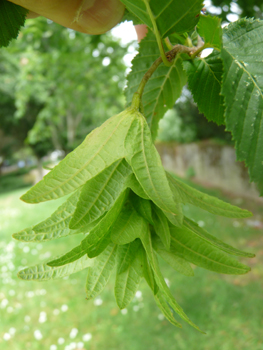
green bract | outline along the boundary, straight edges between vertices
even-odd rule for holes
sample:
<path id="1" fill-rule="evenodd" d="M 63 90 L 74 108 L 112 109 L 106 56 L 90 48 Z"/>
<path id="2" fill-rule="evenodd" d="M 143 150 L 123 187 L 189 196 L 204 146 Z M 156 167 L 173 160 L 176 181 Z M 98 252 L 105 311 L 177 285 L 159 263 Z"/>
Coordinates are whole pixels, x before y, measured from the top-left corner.
<path id="1" fill-rule="evenodd" d="M 17 233 L 12 236 L 20 241 L 31 242 L 49 240 L 72 234 L 81 233 L 86 235 L 79 245 L 64 255 L 56 258 L 44 265 L 39 265 L 20 271 L 18 276 L 23 279 L 45 280 L 64 276 L 88 267 L 88 273 L 86 285 L 87 299 L 95 298 L 105 286 L 116 265 L 115 297 L 119 308 L 125 308 L 134 297 L 143 276 L 155 295 L 156 302 L 168 320 L 177 327 L 181 325 L 174 320 L 170 307 L 183 319 L 194 327 L 198 329 L 189 319 L 177 303 L 166 284 L 159 267 L 157 255 L 159 255 L 178 272 L 190 276 L 194 275 L 189 262 L 220 273 L 233 274 L 244 274 L 250 269 L 225 253 L 250 257 L 254 255 L 249 253 L 244 253 L 216 239 L 190 220 L 183 216 L 182 203 L 189 202 L 213 213 L 233 217 L 250 217 L 250 213 L 195 190 L 174 178 L 163 169 L 159 155 L 153 143 L 150 130 L 143 115 L 133 105 L 114 117 L 92 132 L 80 146 L 63 160 L 41 181 L 27 192 L 22 198 L 26 202 L 33 203 L 57 198 L 73 192 L 63 205 L 58 208 L 52 216 L 40 224 Z"/>

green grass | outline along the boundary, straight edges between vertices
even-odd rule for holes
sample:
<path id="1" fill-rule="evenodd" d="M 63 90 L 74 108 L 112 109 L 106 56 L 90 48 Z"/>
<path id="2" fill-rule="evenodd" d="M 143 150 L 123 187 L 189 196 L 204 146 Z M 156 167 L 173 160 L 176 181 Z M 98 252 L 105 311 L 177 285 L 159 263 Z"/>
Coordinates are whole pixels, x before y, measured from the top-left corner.
<path id="1" fill-rule="evenodd" d="M 0 251 L 0 350 L 8 350 L 41 350 L 68 350 L 72 349 L 101 350 L 160 350 L 164 349 L 179 350 L 263 350 L 263 292 L 263 240 L 262 231 L 249 226 L 247 220 L 235 220 L 216 217 L 191 206 L 184 207 L 187 215 L 199 222 L 211 233 L 236 247 L 257 253 L 257 258 L 245 260 L 252 268 L 252 272 L 242 276 L 229 276 L 217 274 L 195 267 L 195 276 L 190 278 L 180 275 L 163 263 L 161 265 L 166 277 L 170 282 L 173 293 L 188 315 L 207 335 L 202 335 L 183 322 L 183 330 L 174 327 L 163 319 L 145 282 L 140 285 L 141 297 L 139 293 L 127 310 L 126 314 L 119 311 L 115 303 L 113 290 L 114 284 L 114 276 L 100 297 L 94 302 L 85 300 L 85 270 L 62 280 L 42 283 L 21 281 L 15 275 L 20 268 L 40 262 L 71 249 L 82 237 L 76 236 L 42 244 L 26 244 L 12 240 L 11 234 L 46 218 L 63 200 L 35 205 L 29 205 L 19 201 L 19 197 L 24 191 L 20 190 L 0 195 L 0 226 L 1 230 Z M 251 202 L 244 204 L 254 211 L 256 220 L 263 220 L 262 208 Z M 37 340 L 33 334 L 39 330 L 44 338 Z M 69 337 L 73 327 L 78 330 L 76 337 Z M 64 339 L 64 344 L 57 344 L 60 338 Z M 41 311 L 44 322 L 39 322 Z M 89 334 L 93 337 L 87 342 Z"/>

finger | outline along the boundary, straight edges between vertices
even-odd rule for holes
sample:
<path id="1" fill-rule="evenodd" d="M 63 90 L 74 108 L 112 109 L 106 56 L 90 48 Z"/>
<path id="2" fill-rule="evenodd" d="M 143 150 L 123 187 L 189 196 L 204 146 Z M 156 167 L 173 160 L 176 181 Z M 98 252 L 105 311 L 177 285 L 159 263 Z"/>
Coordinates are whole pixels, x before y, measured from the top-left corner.
<path id="1" fill-rule="evenodd" d="M 137 34 L 138 40 L 139 43 L 146 35 L 148 31 L 148 30 L 147 26 L 143 24 L 138 24 L 140 25 L 135 25 L 135 29 Z"/>
<path id="2" fill-rule="evenodd" d="M 124 11 L 124 5 L 118 0 L 37 0 L 10 0 L 13 2 L 28 9 L 36 14 L 44 16 L 62 25 L 76 30 L 82 32 L 90 34 L 100 34 L 106 32 L 117 24 L 122 18 Z"/>

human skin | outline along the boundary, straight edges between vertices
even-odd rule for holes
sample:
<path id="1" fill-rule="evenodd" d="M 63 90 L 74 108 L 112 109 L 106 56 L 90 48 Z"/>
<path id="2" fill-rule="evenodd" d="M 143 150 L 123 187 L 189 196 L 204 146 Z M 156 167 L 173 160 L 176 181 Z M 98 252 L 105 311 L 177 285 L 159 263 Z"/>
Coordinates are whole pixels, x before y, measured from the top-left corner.
<path id="1" fill-rule="evenodd" d="M 115 26 L 121 19 L 124 13 L 125 6 L 118 0 L 36 0 L 12 0 L 10 1 L 29 10 L 28 18 L 33 18 L 40 15 L 50 19 L 66 27 L 88 34 L 101 34 L 106 32 Z"/>

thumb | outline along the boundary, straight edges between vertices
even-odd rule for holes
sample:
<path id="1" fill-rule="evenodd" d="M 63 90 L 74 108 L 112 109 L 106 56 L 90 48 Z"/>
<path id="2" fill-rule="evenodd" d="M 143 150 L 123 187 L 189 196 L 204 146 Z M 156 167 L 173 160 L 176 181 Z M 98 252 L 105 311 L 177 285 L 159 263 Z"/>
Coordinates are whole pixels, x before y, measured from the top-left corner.
<path id="1" fill-rule="evenodd" d="M 29 17 L 33 17 L 39 15 L 46 17 L 66 27 L 82 32 L 90 34 L 100 34 L 109 30 L 117 24 L 122 18 L 124 11 L 124 5 L 118 0 L 37 0 L 39 1 L 31 0 L 11 0 L 12 2 L 30 10 Z"/>

